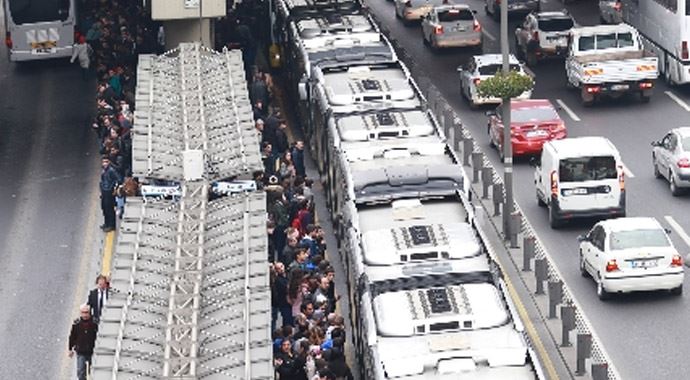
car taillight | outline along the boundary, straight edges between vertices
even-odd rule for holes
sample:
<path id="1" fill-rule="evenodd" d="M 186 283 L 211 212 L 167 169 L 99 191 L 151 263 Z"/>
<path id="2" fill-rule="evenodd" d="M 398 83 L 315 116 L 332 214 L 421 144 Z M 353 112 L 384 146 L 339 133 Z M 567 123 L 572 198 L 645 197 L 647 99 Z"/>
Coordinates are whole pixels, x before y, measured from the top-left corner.
<path id="1" fill-rule="evenodd" d="M 682 158 L 678 160 L 677 165 L 680 168 L 690 168 L 690 160 L 687 158 Z"/>
<path id="2" fill-rule="evenodd" d="M 550 175 L 550 181 L 551 191 L 552 195 L 558 195 L 558 176 L 557 171 L 553 170 Z"/>
<path id="3" fill-rule="evenodd" d="M 473 81 L 474 85 L 476 86 L 480 84 L 481 83 L 481 79 L 479 78 L 474 78 Z"/>
<path id="4" fill-rule="evenodd" d="M 481 30 L 481 25 L 475 18 L 473 26 L 473 30 L 476 32 L 480 32 Z"/>
<path id="5" fill-rule="evenodd" d="M 687 60 L 690 59 L 690 55 L 688 49 L 688 42 L 686 41 L 682 41 L 681 52 L 681 57 L 683 60 Z"/>
<path id="6" fill-rule="evenodd" d="M 615 259 L 610 259 L 612 260 L 608 260 L 606 264 L 606 272 L 611 272 L 618 271 L 619 269 L 617 262 Z"/>
<path id="7" fill-rule="evenodd" d="M 622 192 L 625 188 L 625 172 L 623 166 L 618 165 L 618 175 L 619 187 Z"/>
<path id="8" fill-rule="evenodd" d="M 682 258 L 680 255 L 673 255 L 671 262 L 671 266 L 674 267 L 682 267 L 683 263 L 683 259 Z"/>
<path id="9" fill-rule="evenodd" d="M 444 33 L 443 26 L 441 25 L 439 25 L 435 27 L 434 32 L 436 35 L 440 35 Z"/>
<path id="10" fill-rule="evenodd" d="M 639 83 L 639 88 L 642 89 L 651 89 L 653 87 L 653 83 L 651 82 L 643 82 Z"/>
<path id="11" fill-rule="evenodd" d="M 586 86 L 586 92 L 592 94 L 600 93 L 601 91 L 601 86 L 595 85 L 593 86 Z"/>
<path id="12" fill-rule="evenodd" d="M 8 49 L 12 49 L 13 45 L 13 40 L 12 42 L 11 33 L 6 31 L 5 44 Z"/>

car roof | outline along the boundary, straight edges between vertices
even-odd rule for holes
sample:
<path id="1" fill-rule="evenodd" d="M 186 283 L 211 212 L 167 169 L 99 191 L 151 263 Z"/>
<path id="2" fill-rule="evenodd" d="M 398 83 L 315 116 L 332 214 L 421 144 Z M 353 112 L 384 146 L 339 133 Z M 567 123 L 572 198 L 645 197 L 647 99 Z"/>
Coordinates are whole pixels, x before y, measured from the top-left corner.
<path id="1" fill-rule="evenodd" d="M 566 138 L 559 140 L 554 140 L 547 143 L 551 145 L 559 157 L 563 158 L 589 156 L 601 156 L 613 154 L 617 159 L 619 155 L 618 151 L 611 141 L 605 137 L 597 136 L 587 136 L 583 137 Z"/>
<path id="2" fill-rule="evenodd" d="M 511 100 L 511 108 L 512 110 L 520 108 L 536 108 L 547 107 L 554 108 L 551 102 L 547 99 L 531 99 L 517 100 L 513 99 L 515 100 Z"/>
<path id="3" fill-rule="evenodd" d="M 690 127 L 679 127 L 672 130 L 673 132 L 677 132 L 680 136 L 685 137 L 690 137 Z"/>
<path id="4" fill-rule="evenodd" d="M 569 13 L 562 11 L 550 11 L 546 12 L 541 12 L 536 14 L 536 17 L 540 20 L 544 19 L 561 18 L 565 18 L 572 19 L 571 15 Z"/>
<path id="5" fill-rule="evenodd" d="M 577 27 L 572 29 L 572 33 L 579 35 L 590 35 L 608 33 L 619 33 L 632 32 L 637 30 L 630 25 L 623 23 L 619 24 L 607 25 L 601 25 L 581 27 Z"/>
<path id="6" fill-rule="evenodd" d="M 483 54 L 481 55 L 475 55 L 474 58 L 478 66 L 482 66 L 496 64 L 502 64 L 502 54 Z M 518 60 L 513 54 L 509 54 L 509 62 L 512 64 L 519 64 Z"/>
<path id="7" fill-rule="evenodd" d="M 600 222 L 600 224 L 606 229 L 613 232 L 634 230 L 643 229 L 662 229 L 662 227 L 656 219 L 652 217 L 626 217 L 622 218 L 611 219 Z"/>

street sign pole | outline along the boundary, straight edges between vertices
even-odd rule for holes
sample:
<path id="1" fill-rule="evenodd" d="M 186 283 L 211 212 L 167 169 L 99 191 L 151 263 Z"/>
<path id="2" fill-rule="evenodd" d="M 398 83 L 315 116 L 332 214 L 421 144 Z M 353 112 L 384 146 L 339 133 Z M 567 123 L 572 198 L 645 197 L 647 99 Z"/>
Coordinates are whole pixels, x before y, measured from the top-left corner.
<path id="1" fill-rule="evenodd" d="M 514 209 L 513 182 L 513 162 L 511 131 L 511 99 L 506 97 L 502 99 L 502 111 L 504 166 L 505 199 L 503 216 L 504 238 L 509 239 L 512 235 L 510 219 Z M 502 70 L 504 74 L 508 74 L 510 69 L 509 62 L 508 22 L 508 1 L 502 1 L 500 12 L 501 17 L 500 28 L 501 50 L 503 63 Z"/>

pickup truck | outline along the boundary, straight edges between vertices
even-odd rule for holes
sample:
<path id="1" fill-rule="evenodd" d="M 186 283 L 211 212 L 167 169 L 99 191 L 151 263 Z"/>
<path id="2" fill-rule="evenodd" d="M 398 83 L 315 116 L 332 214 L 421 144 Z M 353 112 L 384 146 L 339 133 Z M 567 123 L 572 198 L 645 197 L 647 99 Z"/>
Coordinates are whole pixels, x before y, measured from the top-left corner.
<path id="1" fill-rule="evenodd" d="M 568 86 L 580 89 L 582 102 L 584 106 L 590 106 L 598 99 L 605 96 L 617 98 L 627 93 L 634 93 L 639 95 L 642 102 L 648 102 L 652 94 L 654 82 L 658 77 L 658 59 L 652 53 L 645 51 L 638 31 L 630 25 L 624 24 L 573 28 L 570 33 L 568 51 L 565 63 L 567 82 Z"/>

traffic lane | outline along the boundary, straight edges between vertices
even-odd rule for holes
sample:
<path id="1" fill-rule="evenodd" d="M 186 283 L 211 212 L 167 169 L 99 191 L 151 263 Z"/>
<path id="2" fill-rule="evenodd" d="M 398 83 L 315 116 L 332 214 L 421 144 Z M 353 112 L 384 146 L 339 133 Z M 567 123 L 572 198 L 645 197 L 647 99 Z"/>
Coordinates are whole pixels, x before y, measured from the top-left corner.
<path id="1" fill-rule="evenodd" d="M 98 220 L 92 216 L 97 212 L 97 199 L 93 198 L 98 176 L 96 141 L 86 122 L 94 107 L 93 83 L 83 83 L 77 68 L 65 62 L 35 62 L 24 65 L 9 64 L 6 60 L 0 66 L 2 87 L 11 89 L 11 95 L 0 98 L 4 121 L 2 129 L 10 131 L 9 137 L 1 147 L 3 181 L 0 200 L 3 224 L 0 239 L 0 300 L 3 306 L 0 311 L 0 353 L 5 364 L 0 369 L 0 378 L 64 378 L 62 370 L 65 363 L 69 364 L 68 373 L 73 374 L 73 362 L 66 362 L 66 340 L 71 320 L 77 315 L 74 307 L 85 300 L 86 277 L 91 278 L 93 273 L 85 273 L 85 257 L 93 252 L 88 232 Z M 26 362 L 26 358 L 38 356 L 43 360 Z"/>
<path id="2" fill-rule="evenodd" d="M 612 356 L 616 363 L 627 347 L 617 347 L 612 342 L 621 342 L 620 337 L 629 335 L 629 331 L 655 331 L 654 324 L 660 317 L 649 315 L 652 310 L 659 309 L 653 305 L 632 303 L 617 314 L 614 322 L 605 317 L 606 313 L 596 313 L 599 308 L 598 299 L 592 298 L 594 286 L 592 282 L 582 281 L 577 270 L 577 255 L 577 235 L 587 231 L 594 221 L 588 221 L 568 227 L 565 231 L 551 232 L 547 224 L 545 211 L 536 207 L 534 198 L 533 171 L 524 162 L 516 166 L 516 182 L 517 198 L 530 221 L 534 219 L 539 221 L 535 225 L 540 237 L 554 257 L 568 284 L 574 283 L 573 291 L 577 298 L 585 300 L 583 306 L 589 316 L 591 308 L 595 317 L 591 319 L 597 332 L 601 330 L 611 331 L 611 324 L 615 322 L 620 329 L 614 328 L 615 334 L 601 335 L 606 347 L 613 346 Z M 587 116 L 578 124 L 567 115 L 562 115 L 568 124 L 571 135 L 608 135 L 615 143 L 620 133 L 626 138 L 637 137 L 634 142 L 620 141 L 616 145 L 630 146 L 631 151 L 623 150 L 624 157 L 638 157 L 640 150 L 648 147 L 647 135 L 630 134 L 628 129 L 615 128 L 618 122 L 624 127 L 639 125 L 640 116 L 650 116 L 650 106 L 657 106 L 663 114 L 676 115 L 669 119 L 683 118 L 683 114 L 667 99 L 657 93 L 650 105 L 639 105 L 635 99 L 623 99 L 619 102 L 608 101 L 591 109 L 578 109 L 579 95 L 576 91 L 565 91 L 563 62 L 547 61 L 534 68 L 537 75 L 537 86 L 534 96 L 555 99 L 563 98 L 566 102 L 574 105 L 575 110 Z M 463 122 L 481 145 L 488 146 L 486 135 L 486 116 L 479 112 L 470 112 L 458 95 L 457 82 L 452 73 L 459 57 L 451 54 L 434 56 L 416 46 L 412 36 L 405 36 L 403 30 L 401 39 L 415 61 L 424 65 L 422 69 L 456 109 L 460 110 Z M 652 293 L 632 296 L 633 300 L 638 297 L 653 303 L 660 302 L 665 305 L 664 309 L 675 316 L 686 312 L 684 304 L 678 306 L 678 301 Z M 630 195 L 631 215 L 635 213 L 653 215 L 652 210 L 641 209 L 635 211 L 635 204 L 651 205 L 650 198 L 639 199 L 650 190 L 643 189 Z M 665 353 L 663 343 L 672 337 L 665 336 L 650 338 L 643 335 L 640 339 L 648 340 L 656 353 Z M 645 372 L 645 368 L 629 367 L 631 379 L 634 374 L 645 374 L 637 378 L 651 378 L 653 374 Z M 502 168 L 495 153 L 488 154 L 496 169 Z M 658 129 L 658 121 L 641 119 Z M 631 318 L 629 308 L 642 310 Z M 629 189 L 635 189 L 635 180 L 629 179 Z M 678 323 L 677 317 L 663 320 L 669 323 Z M 392 24 L 391 29 L 394 34 L 401 29 Z M 620 114 L 626 115 L 627 120 L 621 120 Z M 634 164 L 632 171 L 641 169 Z M 658 180 L 650 185 L 658 187 Z M 642 322 L 636 323 L 636 318 L 642 318 Z M 635 363 L 643 363 L 638 357 Z M 648 196 L 654 200 L 658 195 Z M 655 132 L 648 128 L 647 132 Z"/>

